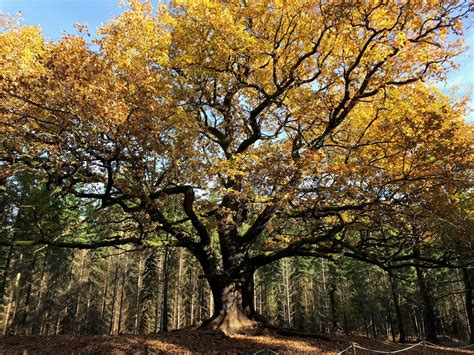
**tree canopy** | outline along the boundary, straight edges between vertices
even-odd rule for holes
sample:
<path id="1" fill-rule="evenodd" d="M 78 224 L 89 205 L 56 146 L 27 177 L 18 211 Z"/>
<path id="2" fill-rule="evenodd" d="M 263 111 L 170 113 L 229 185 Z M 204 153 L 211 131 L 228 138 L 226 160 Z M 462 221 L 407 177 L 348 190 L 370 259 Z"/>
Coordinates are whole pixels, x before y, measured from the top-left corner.
<path id="1" fill-rule="evenodd" d="M 1 241 L 2 245 L 39 244 L 88 248 L 127 243 L 184 246 L 199 260 L 216 300 L 216 311 L 209 324 L 231 332 L 256 320 L 251 293 L 251 277 L 256 268 L 288 256 L 318 256 L 333 259 L 343 254 L 387 268 L 410 265 L 454 265 L 461 254 L 463 262 L 472 262 L 472 253 L 454 248 L 453 234 L 441 232 L 440 215 L 431 207 L 443 200 L 451 207 L 469 187 L 472 157 L 471 132 L 463 117 L 467 105 L 439 92 L 432 83 L 443 78 L 462 49 L 463 20 L 473 8 L 469 1 L 442 0 L 409 2 L 391 1 L 202 1 L 178 0 L 153 8 L 150 1 L 130 0 L 122 14 L 102 26 L 90 42 L 87 28 L 77 25 L 78 33 L 53 41 L 44 38 L 39 27 L 20 25 L 15 18 L 2 17 L 0 39 L 0 158 L 1 178 L 5 184 L 20 171 L 27 171 L 46 181 L 53 194 L 97 200 L 99 209 L 119 211 L 131 217 L 128 231 L 109 238 L 78 238 L 72 233 L 25 241 Z M 248 321 L 235 322 L 231 315 L 244 313 Z"/>

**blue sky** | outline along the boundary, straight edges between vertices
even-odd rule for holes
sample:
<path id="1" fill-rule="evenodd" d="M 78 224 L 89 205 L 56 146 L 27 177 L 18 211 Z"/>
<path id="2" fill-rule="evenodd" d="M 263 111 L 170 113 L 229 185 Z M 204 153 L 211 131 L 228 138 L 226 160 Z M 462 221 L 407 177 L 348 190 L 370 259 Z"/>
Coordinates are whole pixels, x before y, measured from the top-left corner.
<path id="1" fill-rule="evenodd" d="M 47 37 L 53 39 L 58 39 L 61 35 L 61 31 L 74 32 L 73 24 L 77 23 L 89 25 L 91 32 L 113 15 L 118 15 L 121 11 L 118 5 L 120 0 L 0 0 L 0 11 L 12 14 L 21 11 L 25 23 L 29 24 L 40 25 Z"/>
<path id="2" fill-rule="evenodd" d="M 112 16 L 119 14 L 121 10 L 118 5 L 121 0 L 0 0 L 0 11 L 12 14 L 21 11 L 25 23 L 29 24 L 40 25 L 48 38 L 55 39 L 60 38 L 62 31 L 70 32 L 74 32 L 74 23 L 87 24 L 93 34 L 95 29 Z M 465 37 L 468 44 L 471 48 L 456 60 L 460 64 L 460 68 L 450 73 L 447 82 L 438 84 L 444 91 L 449 92 L 454 85 L 459 88 L 458 95 L 469 93 L 474 85 L 474 28 L 470 28 L 467 32 Z M 471 112 L 467 118 L 468 121 L 474 122 L 474 112 Z M 471 109 L 474 110 L 474 100 L 473 93 L 471 93 Z M 474 26 L 472 19 L 471 26 Z"/>

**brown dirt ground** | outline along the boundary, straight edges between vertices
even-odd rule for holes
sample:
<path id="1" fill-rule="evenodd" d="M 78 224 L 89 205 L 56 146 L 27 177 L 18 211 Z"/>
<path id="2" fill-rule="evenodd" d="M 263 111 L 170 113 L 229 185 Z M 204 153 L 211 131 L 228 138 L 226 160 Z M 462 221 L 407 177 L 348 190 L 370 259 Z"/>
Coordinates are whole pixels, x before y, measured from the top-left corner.
<path id="1" fill-rule="evenodd" d="M 214 333 L 181 330 L 168 333 L 145 336 L 124 335 L 118 336 L 89 336 L 69 335 L 47 336 L 0 336 L 0 354 L 118 354 L 157 354 L 170 353 L 189 354 L 193 353 L 210 354 L 251 354 L 264 349 L 270 349 L 281 354 L 305 353 L 310 354 L 336 354 L 349 346 L 353 342 L 368 348 L 385 351 L 402 349 L 408 346 L 370 339 L 364 337 L 339 335 L 331 336 L 331 341 L 321 340 L 309 337 L 287 337 L 270 334 L 255 336 L 246 336 L 242 335 L 227 337 Z M 458 350 L 429 346 L 420 346 L 412 350 L 400 354 L 474 354 L 474 350 Z M 357 355 L 374 354 L 357 350 Z M 259 355 L 273 354 L 269 351 L 261 351 Z"/>

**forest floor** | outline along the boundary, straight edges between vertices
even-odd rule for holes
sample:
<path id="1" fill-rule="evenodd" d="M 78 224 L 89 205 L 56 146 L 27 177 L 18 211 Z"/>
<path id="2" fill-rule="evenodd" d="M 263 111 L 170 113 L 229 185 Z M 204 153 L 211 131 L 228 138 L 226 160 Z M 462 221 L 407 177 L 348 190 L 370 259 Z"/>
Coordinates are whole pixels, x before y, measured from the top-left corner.
<path id="1" fill-rule="evenodd" d="M 325 340 L 308 337 L 289 337 L 270 334 L 257 336 L 240 336 L 225 337 L 219 334 L 190 331 L 174 331 L 169 333 L 146 336 L 123 335 L 119 336 L 95 336 L 63 335 L 42 337 L 38 336 L 0 336 L 0 354 L 98 354 L 155 354 L 170 353 L 189 354 L 193 353 L 214 354 L 252 354 L 257 352 L 261 355 L 266 354 L 292 354 L 297 353 L 320 354 L 336 354 L 351 345 L 352 342 L 364 347 L 381 351 L 391 351 L 406 348 L 409 344 L 398 344 L 357 336 L 334 335 Z M 474 350 L 459 350 L 423 345 L 399 354 L 474 354 Z M 373 353 L 357 349 L 357 355 Z"/>

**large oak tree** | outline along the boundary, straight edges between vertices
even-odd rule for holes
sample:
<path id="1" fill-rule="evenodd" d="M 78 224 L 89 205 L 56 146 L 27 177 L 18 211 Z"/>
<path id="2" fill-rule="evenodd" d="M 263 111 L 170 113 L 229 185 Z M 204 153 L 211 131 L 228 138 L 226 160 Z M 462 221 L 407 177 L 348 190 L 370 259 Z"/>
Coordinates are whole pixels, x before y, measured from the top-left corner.
<path id="1" fill-rule="evenodd" d="M 90 44 L 86 27 L 78 26 L 78 35 L 66 35 L 58 41 L 45 40 L 38 27 L 20 26 L 14 18 L 3 17 L 0 38 L 0 175 L 5 182 L 21 170 L 27 170 L 46 180 L 53 191 L 99 201 L 101 209 L 119 209 L 133 217 L 135 228 L 114 238 L 85 240 L 75 238 L 74 233 L 56 237 L 46 235 L 36 240 L 2 241 L 2 245 L 48 244 L 56 246 L 90 248 L 120 244 L 171 245 L 185 247 L 199 260 L 214 297 L 214 316 L 203 325 L 230 333 L 254 327 L 261 321 L 253 306 L 253 274 L 257 268 L 284 257 L 304 255 L 332 258 L 341 254 L 393 268 L 415 258 L 428 265 L 436 260 L 413 254 L 412 247 L 371 233 L 368 249 L 361 239 L 383 215 L 397 216 L 413 208 L 425 208 L 431 192 L 456 193 L 465 184 L 470 152 L 469 131 L 462 119 L 464 106 L 439 93 L 430 83 L 443 78 L 453 59 L 462 49 L 462 20 L 473 9 L 469 1 L 449 0 L 425 1 L 315 1 L 175 0 L 168 6 L 152 7 L 148 1 L 131 0 L 122 14 L 101 27 Z"/>

